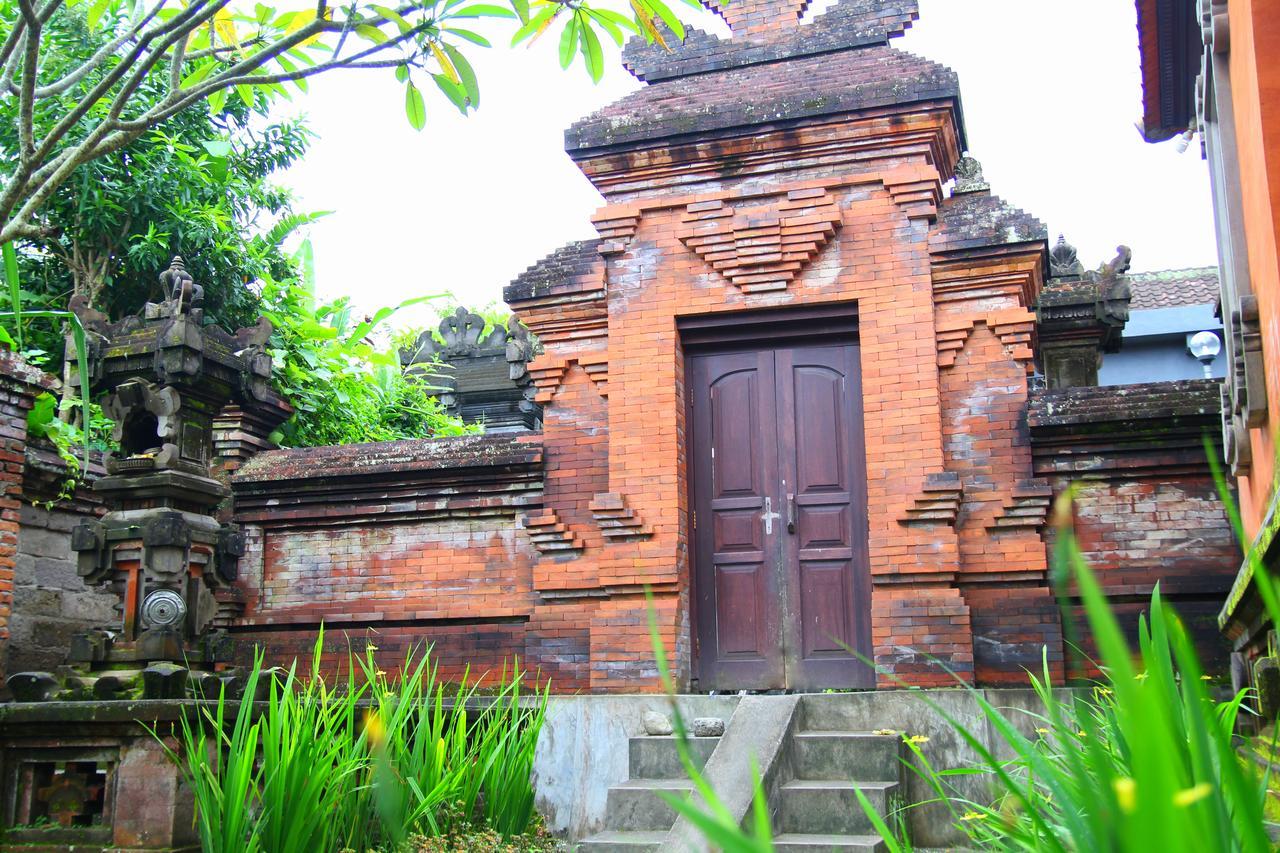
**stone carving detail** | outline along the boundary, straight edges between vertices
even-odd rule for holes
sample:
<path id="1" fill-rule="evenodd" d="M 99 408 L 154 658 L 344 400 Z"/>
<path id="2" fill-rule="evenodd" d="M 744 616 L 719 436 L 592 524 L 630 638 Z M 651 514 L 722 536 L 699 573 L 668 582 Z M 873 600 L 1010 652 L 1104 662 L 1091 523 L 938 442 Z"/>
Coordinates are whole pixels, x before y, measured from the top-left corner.
<path id="1" fill-rule="evenodd" d="M 928 475 L 922 490 L 923 494 L 913 502 L 899 522 L 906 526 L 917 526 L 943 524 L 955 526 L 963 498 L 963 484 L 958 473 L 944 471 Z"/>
<path id="2" fill-rule="evenodd" d="M 1056 244 L 1050 253 L 1050 277 L 1081 276 L 1085 271 L 1083 264 L 1079 260 L 1076 248 L 1066 241 L 1064 235 L 1059 234 Z"/>
<path id="3" fill-rule="evenodd" d="M 970 155 L 966 154 L 957 162 L 955 171 L 956 179 L 952 194 L 960 194 L 985 191 L 990 191 L 990 185 L 985 180 L 980 162 Z"/>
<path id="4" fill-rule="evenodd" d="M 408 369 L 429 375 L 445 410 L 469 423 L 483 422 L 489 432 L 535 429 L 541 425 L 541 407 L 533 400 L 537 391 L 527 366 L 540 349 L 537 340 L 517 318 L 511 318 L 506 326 L 496 325 L 484 335 L 486 320 L 480 315 L 460 306 L 455 312 L 442 319 L 435 333 L 425 330 L 414 343 L 400 352 L 401 363 Z"/>
<path id="5" fill-rule="evenodd" d="M 560 521 L 553 508 L 544 508 L 538 511 L 530 513 L 522 517 L 521 522 L 526 529 L 533 544 L 542 555 L 554 555 L 576 556 L 584 549 L 584 543 L 568 526 Z"/>
<path id="6" fill-rule="evenodd" d="M 986 528 L 991 531 L 996 532 L 1010 530 L 1039 530 L 1045 523 L 1053 498 L 1052 488 L 1047 480 L 1039 479 L 1020 481 L 1014 488 L 1012 495 L 1004 504 L 1001 511 Z"/>
<path id="7" fill-rule="evenodd" d="M 779 205 L 739 213 L 720 200 L 689 204 L 683 217 L 684 227 L 679 233 L 680 240 L 704 261 L 745 293 L 785 290 L 789 284 L 823 249 L 841 225 L 841 213 L 834 201 L 823 189 L 792 191 Z"/>
<path id="8" fill-rule="evenodd" d="M 1063 274 L 1049 280 L 1042 291 L 1037 309 L 1042 360 L 1049 389 L 1096 385 L 1103 352 L 1115 352 L 1120 346 L 1123 330 L 1129 315 L 1130 288 L 1126 274 L 1131 262 L 1131 251 L 1124 245 L 1117 247 L 1117 256 L 1094 271 L 1083 272 L 1073 249 L 1061 239 L 1054 250 L 1059 259 L 1050 263 Z"/>
<path id="9" fill-rule="evenodd" d="M 633 509 L 628 508 L 625 497 L 617 493 L 602 493 L 595 496 L 589 508 L 606 541 L 611 542 L 633 541 L 651 538 L 654 532 Z"/>
<path id="10" fill-rule="evenodd" d="M 208 671 L 229 659 L 230 639 L 213 625 L 227 623 L 234 601 L 224 594 L 237 575 L 237 561 L 244 552 L 244 538 L 234 526 L 220 524 L 213 515 L 229 490 L 211 475 L 213 417 L 232 400 L 271 427 L 287 416 L 289 409 L 270 387 L 271 360 L 264 350 L 273 330 L 266 320 L 232 334 L 203 322 L 203 289 L 188 274 L 180 256 L 159 277 L 166 301 L 146 304 L 139 315 L 113 324 L 79 300 L 72 307 L 93 335 L 90 375 L 81 378 L 114 421 L 119 450 L 105 456 L 106 475 L 93 484 L 109 510 L 103 518 L 82 521 L 71 534 L 79 574 L 89 583 L 108 586 L 122 597 L 122 624 L 117 631 L 96 630 L 73 638 L 69 666 L 56 677 L 45 673 L 18 673 L 9 680 L 11 690 L 30 699 L 161 698 L 186 697 L 189 668 Z"/>
<path id="11" fill-rule="evenodd" d="M 1239 294 L 1235 305 L 1225 318 L 1230 339 L 1227 353 L 1231 357 L 1228 380 L 1223 384 L 1224 446 L 1225 457 L 1234 472 L 1252 463 L 1252 450 L 1248 430 L 1263 426 L 1266 417 L 1265 364 L 1262 346 L 1260 316 L 1256 297 L 1252 292 Z"/>

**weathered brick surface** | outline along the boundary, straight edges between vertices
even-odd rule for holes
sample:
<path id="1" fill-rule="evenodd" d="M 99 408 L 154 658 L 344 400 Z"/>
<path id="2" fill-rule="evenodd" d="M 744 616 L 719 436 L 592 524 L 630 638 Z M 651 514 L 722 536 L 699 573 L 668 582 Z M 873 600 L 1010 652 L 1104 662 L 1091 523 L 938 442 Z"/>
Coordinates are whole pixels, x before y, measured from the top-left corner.
<path id="1" fill-rule="evenodd" d="M 54 378 L 31 366 L 10 350 L 0 348 L 0 684 L 7 672 L 4 668 L 8 655 L 15 587 L 15 567 L 17 558 L 27 432 L 26 416 L 38 394 L 54 385 Z"/>
<path id="2" fill-rule="evenodd" d="M 1212 670 L 1224 668 L 1227 649 L 1213 621 L 1242 557 L 1213 481 L 1204 442 L 1210 436 L 1214 453 L 1219 452 L 1218 383 L 1211 380 L 1036 392 L 1028 410 L 1037 474 L 1049 480 L 1057 493 L 1075 484 L 1074 525 L 1080 546 L 1128 627 L 1134 627 L 1156 583 L 1187 621 Z M 1072 602 L 1076 623 L 1084 624 L 1078 604 Z M 1086 635 L 1077 629 L 1086 651 L 1091 648 Z M 1074 588 L 1067 586 L 1063 590 L 1070 598 Z"/>

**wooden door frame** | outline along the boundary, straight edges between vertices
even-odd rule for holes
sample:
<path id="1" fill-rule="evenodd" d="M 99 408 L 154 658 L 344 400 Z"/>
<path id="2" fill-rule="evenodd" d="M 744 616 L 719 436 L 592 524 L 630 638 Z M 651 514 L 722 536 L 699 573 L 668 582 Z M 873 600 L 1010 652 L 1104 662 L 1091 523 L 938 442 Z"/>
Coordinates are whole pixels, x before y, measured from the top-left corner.
<path id="1" fill-rule="evenodd" d="M 763 309 L 752 309 L 680 316 L 676 318 L 677 337 L 681 350 L 683 386 L 680 390 L 683 400 L 684 457 L 681 461 L 686 481 L 685 529 L 689 532 L 686 549 L 687 560 L 690 661 L 690 680 L 701 685 L 701 657 L 696 606 L 697 584 L 697 550 L 691 516 L 696 503 L 696 483 L 688 458 L 694 443 L 693 395 L 689 386 L 690 358 L 714 352 L 752 351 L 787 344 L 860 343 L 858 303 L 847 301 Z M 850 484 L 862 489 L 862 502 L 866 502 L 865 458 L 857 463 L 863 474 L 860 484 Z M 860 411 L 865 422 L 865 406 Z"/>

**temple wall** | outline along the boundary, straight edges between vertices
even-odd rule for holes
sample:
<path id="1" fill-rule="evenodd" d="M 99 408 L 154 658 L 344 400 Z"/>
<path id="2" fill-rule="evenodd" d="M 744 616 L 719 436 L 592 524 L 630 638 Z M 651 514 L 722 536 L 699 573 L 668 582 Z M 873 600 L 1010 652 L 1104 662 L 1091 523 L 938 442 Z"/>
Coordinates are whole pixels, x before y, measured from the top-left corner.
<path id="1" fill-rule="evenodd" d="M 1227 668 L 1229 645 L 1217 630 L 1216 617 L 1242 558 L 1212 476 L 1205 445 L 1208 436 L 1214 453 L 1220 453 L 1219 384 L 1215 379 L 1037 392 L 1032 398 L 1029 417 L 1037 475 L 1050 481 L 1057 496 L 1074 485 L 1073 519 L 1079 545 L 1126 628 L 1135 630 L 1138 616 L 1149 608 L 1150 596 L 1157 582 L 1165 599 L 1180 613 L 1199 646 L 1207 671 L 1221 675 Z M 1071 585 L 1059 583 L 1057 592 L 1066 595 L 1075 624 L 1067 629 L 1087 652 L 1093 650 L 1084 630 L 1084 615 Z"/>
<path id="2" fill-rule="evenodd" d="M 82 485 L 69 499 L 59 494 L 66 472 L 64 463 L 51 448 L 30 446 L 26 450 L 23 496 L 19 512 L 20 529 L 15 569 L 13 608 L 10 625 L 11 639 L 5 662 L 5 672 L 52 671 L 64 663 L 73 636 L 92 627 L 109 627 L 120 621 L 116 596 L 97 588 L 87 586 L 76 570 L 76 556 L 71 549 L 71 531 L 82 519 L 100 516 L 105 509 L 88 485 Z M 98 470 L 94 464 L 89 471 L 93 480 Z"/>

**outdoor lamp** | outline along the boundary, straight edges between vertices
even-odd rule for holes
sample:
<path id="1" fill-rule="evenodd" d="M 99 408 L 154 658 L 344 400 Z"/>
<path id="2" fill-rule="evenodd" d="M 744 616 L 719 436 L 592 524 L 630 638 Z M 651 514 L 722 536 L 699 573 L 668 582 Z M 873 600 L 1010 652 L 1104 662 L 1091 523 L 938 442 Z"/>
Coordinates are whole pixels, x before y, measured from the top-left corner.
<path id="1" fill-rule="evenodd" d="M 1212 364 L 1221 351 L 1221 342 L 1217 334 L 1211 331 L 1201 331 L 1191 336 L 1187 344 L 1190 354 L 1200 361 L 1203 367 L 1205 378 L 1212 378 Z"/>

